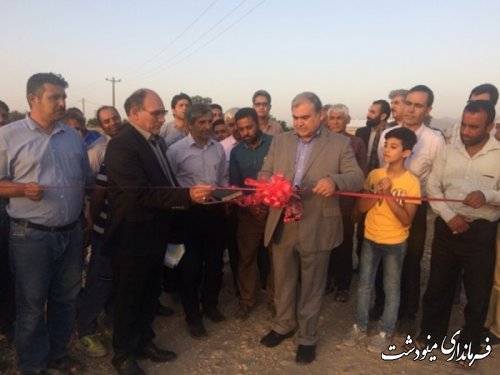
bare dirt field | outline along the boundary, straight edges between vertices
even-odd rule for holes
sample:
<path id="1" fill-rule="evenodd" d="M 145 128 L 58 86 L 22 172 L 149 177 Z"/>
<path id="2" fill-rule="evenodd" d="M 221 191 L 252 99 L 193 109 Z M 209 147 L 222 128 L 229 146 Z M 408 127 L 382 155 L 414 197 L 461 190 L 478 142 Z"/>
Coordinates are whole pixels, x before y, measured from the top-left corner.
<path id="1" fill-rule="evenodd" d="M 140 365 L 149 374 L 330 374 L 434 374 L 498 374 L 500 366 L 500 353 L 495 352 L 500 348 L 494 348 L 489 356 L 475 364 L 473 369 L 466 371 L 458 367 L 452 362 L 446 362 L 446 356 L 438 355 L 436 361 L 430 362 L 428 354 L 426 360 L 414 361 L 414 355 L 409 355 L 395 361 L 383 361 L 380 354 L 369 353 L 362 344 L 351 349 L 342 345 L 341 338 L 350 329 L 354 319 L 358 275 L 354 277 L 349 303 L 334 302 L 333 293 L 325 297 L 319 328 L 321 338 L 318 344 L 316 361 L 308 365 L 299 365 L 295 363 L 296 344 L 293 339 L 286 340 L 277 348 L 267 348 L 258 343 L 260 338 L 268 332 L 272 323 L 271 318 L 266 306 L 264 293 L 260 299 L 260 303 L 253 311 L 248 321 L 240 322 L 233 318 L 237 303 L 228 264 L 225 268 L 224 286 L 221 295 L 220 309 L 228 318 L 225 322 L 219 323 L 205 322 L 210 336 L 203 340 L 194 340 L 188 334 L 184 320 L 181 305 L 169 295 L 163 294 L 162 299 L 164 303 L 174 308 L 175 313 L 172 317 L 155 319 L 155 328 L 158 335 L 156 341 L 159 346 L 175 351 L 178 355 L 178 359 L 171 363 L 158 364 L 148 361 L 141 361 Z M 110 363 L 111 355 L 97 359 L 88 359 L 75 348 L 74 355 L 86 364 L 86 374 L 102 375 L 115 373 Z M 454 333 L 462 324 L 465 296 L 462 294 L 461 304 L 454 307 L 449 333 Z M 15 374 L 13 350 L 4 342 L 0 342 L 0 353 L 2 358 L 11 362 L 11 367 L 3 374 Z M 423 292 L 427 283 L 430 255 L 430 243 L 428 239 L 423 262 Z M 398 347 L 391 353 L 401 353 L 405 337 L 395 337 L 392 343 Z M 428 237 L 432 239 L 433 215 L 429 215 Z M 373 324 L 370 332 L 377 333 L 377 326 Z"/>

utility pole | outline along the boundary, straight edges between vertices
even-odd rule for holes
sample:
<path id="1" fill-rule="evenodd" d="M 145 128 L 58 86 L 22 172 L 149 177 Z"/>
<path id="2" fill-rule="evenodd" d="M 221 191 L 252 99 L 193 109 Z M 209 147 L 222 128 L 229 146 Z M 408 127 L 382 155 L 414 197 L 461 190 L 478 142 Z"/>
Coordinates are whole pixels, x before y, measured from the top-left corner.
<path id="1" fill-rule="evenodd" d="M 115 106 L 115 83 L 118 83 L 122 81 L 117 79 L 116 80 L 113 76 L 111 79 L 106 78 L 106 80 L 111 82 L 112 84 L 112 104 L 114 108 Z"/>
<path id="2" fill-rule="evenodd" d="M 85 117 L 85 98 L 82 98 L 82 111 Z"/>

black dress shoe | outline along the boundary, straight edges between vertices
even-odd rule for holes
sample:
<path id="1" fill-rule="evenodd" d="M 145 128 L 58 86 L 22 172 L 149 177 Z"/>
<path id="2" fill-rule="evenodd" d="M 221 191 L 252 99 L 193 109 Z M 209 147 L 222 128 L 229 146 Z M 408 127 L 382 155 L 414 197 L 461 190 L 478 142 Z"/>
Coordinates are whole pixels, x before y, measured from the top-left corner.
<path id="1" fill-rule="evenodd" d="M 307 364 L 314 361 L 316 357 L 316 345 L 298 345 L 295 362 L 300 363 Z"/>
<path id="2" fill-rule="evenodd" d="M 203 338 L 208 336 L 206 329 L 201 320 L 196 322 L 190 323 L 188 323 L 189 328 L 189 332 L 192 338 L 198 339 Z"/>
<path id="3" fill-rule="evenodd" d="M 159 303 L 158 306 L 156 313 L 156 315 L 164 317 L 168 317 L 173 315 L 174 312 L 170 307 L 163 305 Z"/>
<path id="4" fill-rule="evenodd" d="M 73 358 L 68 355 L 54 360 L 48 364 L 48 368 L 59 371 L 61 373 L 71 375 L 77 375 L 83 373 L 83 364 L 79 361 Z"/>
<path id="5" fill-rule="evenodd" d="M 295 332 L 295 330 L 290 331 L 286 334 L 280 334 L 273 330 L 272 330 L 260 340 L 260 343 L 269 348 L 277 346 L 284 340 L 293 336 Z"/>
<path id="6" fill-rule="evenodd" d="M 117 361 L 114 359 L 112 360 L 112 364 L 116 371 L 121 375 L 145 375 L 145 373 L 139 366 L 134 358 L 128 358 L 122 361 Z"/>
<path id="7" fill-rule="evenodd" d="M 158 348 L 155 344 L 151 342 L 144 347 L 136 353 L 136 359 L 149 359 L 154 362 L 167 362 L 175 360 L 177 357 L 176 353 Z"/>
<path id="8" fill-rule="evenodd" d="M 221 322 L 227 319 L 226 318 L 217 308 L 212 308 L 204 310 L 204 315 L 214 322 Z"/>

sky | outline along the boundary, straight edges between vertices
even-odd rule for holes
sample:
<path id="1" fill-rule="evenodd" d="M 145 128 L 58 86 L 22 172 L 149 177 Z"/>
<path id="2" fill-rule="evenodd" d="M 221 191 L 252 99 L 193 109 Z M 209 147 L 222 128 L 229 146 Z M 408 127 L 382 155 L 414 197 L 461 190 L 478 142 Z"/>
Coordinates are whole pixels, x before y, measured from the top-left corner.
<path id="1" fill-rule="evenodd" d="M 61 74 L 69 83 L 67 105 L 81 107 L 84 98 L 86 117 L 93 117 L 99 105 L 111 104 L 112 84 L 105 78 L 121 80 L 116 85 L 116 105 L 123 115 L 123 102 L 134 90 L 144 87 L 158 91 L 168 109 L 172 96 L 180 92 L 208 97 L 225 108 L 251 106 L 251 95 L 260 88 L 269 91 L 272 97 L 272 115 L 291 124 L 290 102 L 301 91 L 315 91 L 324 104 L 343 103 L 349 106 L 353 119 L 364 119 L 371 101 L 386 98 L 390 90 L 426 84 L 435 92 L 432 116 L 459 118 L 471 89 L 478 84 L 489 82 L 500 88 L 500 0 L 380 0 L 376 2 L 365 0 L 301 0 L 184 0 L 180 1 L 140 0 L 0 0 L 0 34 L 3 40 L 0 55 L 0 98 L 13 110 L 28 111 L 25 95 L 26 80 L 36 72 L 53 72 Z"/>

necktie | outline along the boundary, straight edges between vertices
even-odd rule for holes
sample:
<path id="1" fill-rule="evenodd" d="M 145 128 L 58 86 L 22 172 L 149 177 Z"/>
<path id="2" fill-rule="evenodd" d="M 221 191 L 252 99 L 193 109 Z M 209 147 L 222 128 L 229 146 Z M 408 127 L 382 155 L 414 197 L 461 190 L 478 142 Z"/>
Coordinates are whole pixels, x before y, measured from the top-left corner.
<path id="1" fill-rule="evenodd" d="M 150 143 L 157 159 L 163 171 L 169 182 L 172 186 L 176 186 L 175 179 L 169 165 L 164 152 L 163 151 L 160 146 L 159 141 L 156 137 L 152 135 L 149 140 Z"/>

